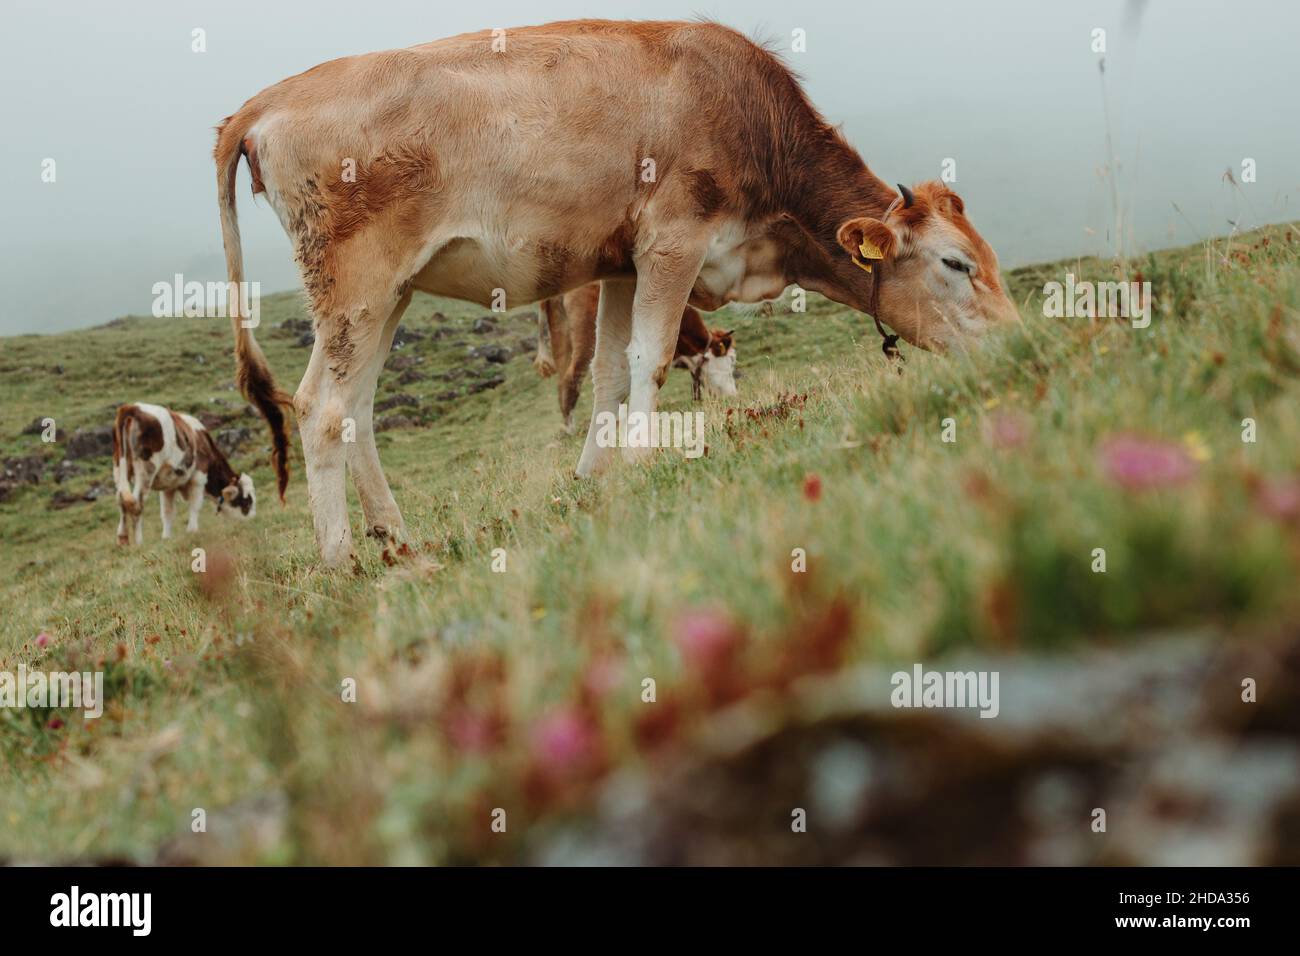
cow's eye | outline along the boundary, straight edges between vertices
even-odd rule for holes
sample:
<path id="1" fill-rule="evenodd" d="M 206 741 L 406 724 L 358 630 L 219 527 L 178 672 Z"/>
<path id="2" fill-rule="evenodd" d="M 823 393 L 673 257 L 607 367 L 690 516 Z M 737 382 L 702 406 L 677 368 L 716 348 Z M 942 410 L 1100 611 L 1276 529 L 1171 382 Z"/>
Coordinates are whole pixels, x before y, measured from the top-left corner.
<path id="1" fill-rule="evenodd" d="M 945 266 L 950 269 L 958 272 L 967 273 L 970 271 L 968 266 L 960 260 L 953 258 L 946 257 L 941 260 Z"/>

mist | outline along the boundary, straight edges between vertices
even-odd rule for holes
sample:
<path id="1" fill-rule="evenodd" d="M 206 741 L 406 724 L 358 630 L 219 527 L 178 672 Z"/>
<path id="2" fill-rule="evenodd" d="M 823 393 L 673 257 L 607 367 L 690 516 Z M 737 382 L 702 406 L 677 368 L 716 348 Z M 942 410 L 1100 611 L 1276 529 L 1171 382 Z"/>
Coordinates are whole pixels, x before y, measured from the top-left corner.
<path id="1" fill-rule="evenodd" d="M 5 297 L 0 335 L 68 330 L 150 310 L 153 283 L 172 279 L 225 280 L 211 156 L 215 125 L 263 87 L 333 57 L 418 43 L 467 31 L 589 16 L 636 19 L 712 18 L 780 47 L 824 116 L 841 127 L 874 171 L 888 181 L 910 183 L 949 172 L 969 214 L 1007 267 L 1075 255 L 1143 252 L 1294 217 L 1300 179 L 1300 133 L 1293 102 L 1300 7 L 1280 2 L 1099 2 L 1066 6 L 1028 2 L 899 4 L 758 0 L 694 3 L 496 2 L 447 8 L 410 0 L 268 4 L 234 0 L 219 4 L 149 0 L 124 6 L 84 2 L 51 4 L 9 0 L 0 66 L 6 136 L 0 150 L 3 219 L 0 270 Z M 252 199 L 242 168 L 239 198 L 247 276 L 266 292 L 300 286 L 288 241 L 266 202 Z M 792 50 L 793 31 L 804 31 L 806 50 Z M 206 50 L 192 50 L 195 29 L 202 29 Z M 1106 53 L 1095 51 L 1097 29 L 1105 30 Z"/>

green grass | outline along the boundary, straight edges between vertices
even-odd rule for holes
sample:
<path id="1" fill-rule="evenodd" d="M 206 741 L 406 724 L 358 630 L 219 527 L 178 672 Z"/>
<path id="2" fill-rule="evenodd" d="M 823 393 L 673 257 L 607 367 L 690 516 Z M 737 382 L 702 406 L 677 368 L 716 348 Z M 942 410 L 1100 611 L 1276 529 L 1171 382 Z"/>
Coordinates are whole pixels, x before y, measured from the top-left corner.
<path id="1" fill-rule="evenodd" d="M 374 542 L 358 538 L 359 571 L 322 571 L 317 562 L 299 457 L 284 508 L 274 502 L 261 420 L 237 419 L 257 434 L 232 463 L 254 473 L 261 499 L 254 523 L 224 522 L 205 508 L 200 534 L 162 542 L 152 497 L 143 548 L 117 549 L 113 497 L 52 511 L 50 477 L 0 503 L 1 670 L 103 667 L 110 698 L 103 719 L 0 709 L 0 855 L 18 859 L 150 858 L 165 839 L 188 830 L 191 817 L 273 792 L 286 798 L 286 827 L 269 842 L 233 848 L 224 859 L 243 862 L 434 863 L 522 859 L 564 820 L 582 819 L 609 770 L 656 760 L 645 740 L 654 715 L 667 714 L 679 744 L 711 706 L 672 639 L 690 608 L 723 608 L 744 640 L 746 684 L 727 695 L 780 694 L 755 674 L 798 673 L 865 660 L 922 660 L 954 650 L 1067 651 L 1195 629 L 1249 637 L 1295 619 L 1300 548 L 1295 522 L 1259 507 L 1259 483 L 1297 476 L 1300 452 L 1300 236 L 1284 226 L 1129 263 L 1153 284 L 1157 308 L 1152 326 L 1041 318 L 1041 284 L 1072 269 L 1080 278 L 1114 279 L 1120 266 L 1093 260 L 1021 269 L 1007 277 L 1026 323 L 975 351 L 938 357 L 908 349 L 902 376 L 887 367 L 869 319 L 814 297 L 807 314 L 734 318 L 744 377 L 739 400 L 706 403 L 708 455 L 692 462 L 673 452 L 588 482 L 571 478 L 583 437 L 561 434 L 552 381 L 539 380 L 517 341 L 534 330 L 516 313 L 499 339 L 468 332 L 480 309 L 419 297 L 404 322 L 416 331 L 451 330 L 407 346 L 429 372 L 484 365 L 464 349 L 491 340 L 516 346 L 500 387 L 450 401 L 433 397 L 463 383 L 431 379 L 402 386 L 386 371 L 378 397 L 415 393 L 429 410 L 427 427 L 381 432 L 379 448 L 415 550 L 389 565 Z M 34 418 L 52 416 L 65 431 L 106 423 L 123 400 L 236 414 L 229 329 L 223 319 L 129 319 L 117 325 L 55 336 L 6 338 L 0 352 L 0 457 L 62 451 L 18 432 Z M 1186 446 L 1198 459 L 1195 476 L 1179 485 L 1135 494 L 1108 481 L 1097 460 L 1102 441 L 1125 432 Z M 557 777 L 536 756 L 536 722 L 555 712 L 581 715 L 599 737 L 581 763 Z M 273 326 L 304 314 L 296 295 L 264 300 L 259 337 L 282 384 L 296 384 L 309 353 Z M 112 480 L 104 458 L 64 483 L 74 491 Z M 689 408 L 689 380 L 673 373 L 662 406 Z M 477 750 L 448 731 L 463 719 L 491 729 Z M 988 429 L 1012 422 L 1022 444 L 990 442 Z M 204 546 L 216 571 L 191 573 L 191 548 Z M 836 645 L 832 664 L 809 660 L 824 639 Z M 508 833 L 491 833 L 490 811 L 507 809 Z M 343 679 L 357 680 L 357 703 L 340 701 Z M 791 573 L 794 548 L 808 553 L 808 572 Z M 1107 573 L 1092 573 L 1093 548 L 1106 549 Z M 658 702 L 642 703 L 643 679 L 657 681 Z M 1241 441 L 1245 417 L 1257 420 L 1258 441 Z M 492 572 L 494 548 L 506 549 L 507 572 Z M 956 442 L 940 441 L 943 419 L 955 419 Z M 820 477 L 820 496 L 804 492 L 808 475 Z"/>

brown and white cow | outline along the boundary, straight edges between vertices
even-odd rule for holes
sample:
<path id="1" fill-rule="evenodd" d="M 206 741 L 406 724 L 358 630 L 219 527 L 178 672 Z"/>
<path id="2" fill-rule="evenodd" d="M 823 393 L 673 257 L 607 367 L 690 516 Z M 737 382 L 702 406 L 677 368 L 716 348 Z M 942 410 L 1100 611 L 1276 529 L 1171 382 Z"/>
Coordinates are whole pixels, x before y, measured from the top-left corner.
<path id="1" fill-rule="evenodd" d="M 353 475 L 369 534 L 401 538 L 404 524 L 379 463 L 372 427 L 373 396 L 393 335 L 414 289 L 484 304 L 526 305 L 600 279 L 592 422 L 576 474 L 591 475 L 609 463 L 597 427 L 625 401 L 632 415 L 650 415 L 673 355 L 682 309 L 773 298 L 792 283 L 874 316 L 915 345 L 942 349 L 1018 318 L 1000 283 L 997 257 L 965 216 L 962 200 L 938 181 L 896 193 L 811 105 L 792 73 L 775 54 L 718 23 L 583 20 L 463 35 L 409 48 L 332 60 L 261 91 L 221 125 L 215 151 L 219 204 L 229 280 L 244 280 L 234 190 L 239 161 L 247 157 L 255 192 L 264 192 L 291 240 L 316 323 L 315 349 L 294 397 L 279 390 L 240 308 L 232 309 L 239 385 L 271 423 L 281 497 L 288 477 L 284 407 L 297 410 L 317 541 L 327 565 L 345 563 L 353 547 L 344 482 Z M 355 422 L 355 442 L 342 442 L 345 418 Z M 624 455 L 640 460 L 652 449 L 631 446 Z"/>
<path id="2" fill-rule="evenodd" d="M 117 536 L 118 544 L 129 544 L 132 531 L 136 545 L 143 543 L 143 507 L 149 490 L 159 492 L 163 539 L 171 538 L 176 494 L 180 495 L 188 507 L 187 532 L 198 531 L 198 517 L 206 495 L 216 500 L 217 512 L 241 518 L 252 518 L 257 510 L 252 478 L 246 474 L 236 474 L 206 428 L 194 417 L 151 404 L 135 403 L 118 407 L 113 434 L 114 475 L 120 514 Z"/>
<path id="3" fill-rule="evenodd" d="M 574 432 L 573 411 L 581 392 L 582 383 L 595 353 L 597 316 L 601 284 L 594 283 L 545 300 L 540 305 L 538 348 L 533 364 L 544 378 L 560 372 L 557 391 L 565 432 Z M 683 312 L 672 365 L 690 371 L 693 379 L 693 398 L 700 399 L 702 386 L 720 395 L 733 396 L 737 394 L 735 366 L 736 356 L 732 330 L 709 329 L 697 309 L 687 306 Z"/>

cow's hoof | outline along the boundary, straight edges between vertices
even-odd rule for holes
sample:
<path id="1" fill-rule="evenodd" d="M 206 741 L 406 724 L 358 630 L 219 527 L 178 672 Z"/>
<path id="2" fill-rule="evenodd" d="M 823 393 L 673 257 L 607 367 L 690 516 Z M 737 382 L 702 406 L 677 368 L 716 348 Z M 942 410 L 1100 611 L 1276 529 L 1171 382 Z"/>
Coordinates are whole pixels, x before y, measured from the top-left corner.
<path id="1" fill-rule="evenodd" d="M 377 524 L 368 528 L 366 532 L 367 536 L 384 542 L 390 538 L 390 533 L 387 527 L 383 525 Z"/>
<path id="2" fill-rule="evenodd" d="M 129 536 L 123 534 L 117 536 L 117 544 L 120 546 L 129 546 L 130 542 Z"/>

